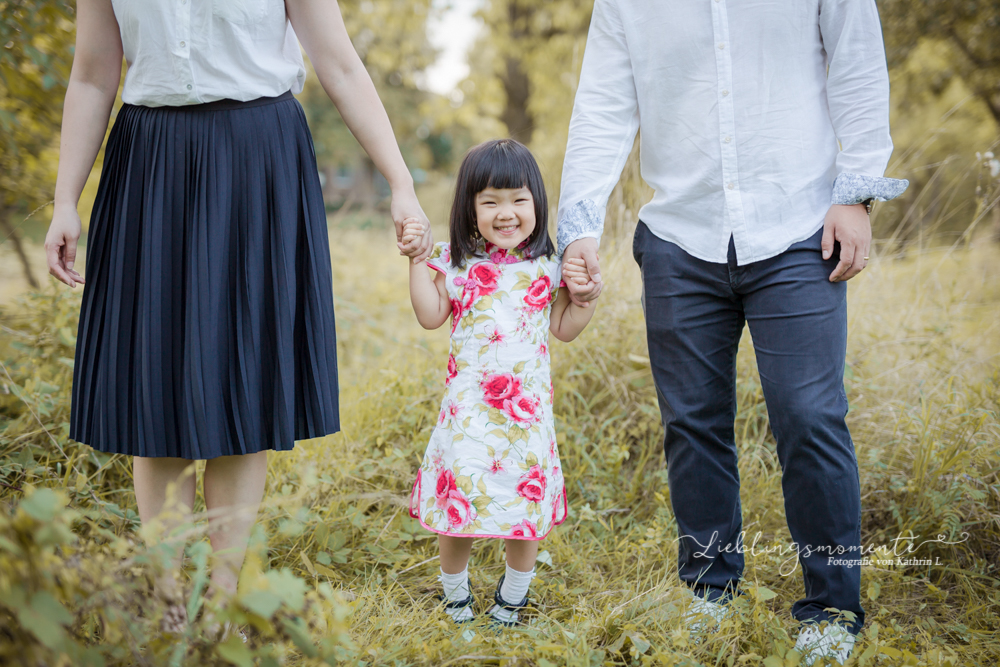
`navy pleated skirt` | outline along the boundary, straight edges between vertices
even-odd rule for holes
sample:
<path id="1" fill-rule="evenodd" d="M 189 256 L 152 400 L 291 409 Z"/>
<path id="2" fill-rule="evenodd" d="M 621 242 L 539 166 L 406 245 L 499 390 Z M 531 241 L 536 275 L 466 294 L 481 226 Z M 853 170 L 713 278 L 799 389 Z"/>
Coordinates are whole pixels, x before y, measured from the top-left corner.
<path id="1" fill-rule="evenodd" d="M 86 277 L 75 358 L 70 437 L 103 452 L 142 456 L 200 459 L 292 448 L 296 441 L 339 431 L 337 367 L 331 269 L 325 211 L 311 136 L 300 104 L 289 94 L 246 102 L 224 101 L 186 107 L 122 106 L 110 135 L 88 237 Z"/>

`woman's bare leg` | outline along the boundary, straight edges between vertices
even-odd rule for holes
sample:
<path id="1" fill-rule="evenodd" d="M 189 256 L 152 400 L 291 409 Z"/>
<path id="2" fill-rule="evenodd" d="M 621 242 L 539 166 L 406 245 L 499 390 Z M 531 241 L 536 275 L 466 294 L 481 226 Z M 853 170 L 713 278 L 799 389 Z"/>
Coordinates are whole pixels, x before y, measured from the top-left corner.
<path id="1" fill-rule="evenodd" d="M 236 594 L 239 575 L 244 559 L 250 533 L 255 522 L 265 486 L 267 467 L 267 451 L 250 454 L 219 457 L 207 461 L 204 477 L 204 493 L 209 519 L 209 537 L 215 554 L 211 577 L 212 583 L 218 588 L 230 594 Z"/>
<path id="2" fill-rule="evenodd" d="M 143 526 L 152 527 L 154 533 L 165 538 L 180 526 L 191 521 L 196 489 L 196 478 L 194 462 L 186 459 L 167 457 L 135 457 L 133 459 L 133 480 L 139 515 Z M 184 543 L 172 544 L 175 550 L 170 567 L 155 582 L 155 591 L 167 603 L 169 620 L 165 622 L 172 632 L 180 632 L 185 616 L 182 595 L 177 576 L 182 560 Z"/>

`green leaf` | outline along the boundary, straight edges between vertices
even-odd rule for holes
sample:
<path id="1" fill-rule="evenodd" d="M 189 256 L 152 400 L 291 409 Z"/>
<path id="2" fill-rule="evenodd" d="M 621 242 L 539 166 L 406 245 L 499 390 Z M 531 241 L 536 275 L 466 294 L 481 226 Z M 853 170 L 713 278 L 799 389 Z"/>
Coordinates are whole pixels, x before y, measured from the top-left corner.
<path id="1" fill-rule="evenodd" d="M 765 601 L 773 598 L 777 596 L 777 593 L 763 586 L 758 586 L 752 590 L 754 590 L 754 595 L 757 599 L 761 601 Z"/>
<path id="2" fill-rule="evenodd" d="M 513 374 L 520 374 L 524 370 L 526 363 L 525 361 L 521 361 L 514 365 L 513 370 Z"/>
<path id="3" fill-rule="evenodd" d="M 643 654 L 650 649 L 651 645 L 641 634 L 637 632 L 628 633 L 628 637 L 639 654 Z"/>
<path id="4" fill-rule="evenodd" d="M 46 646 L 52 649 L 57 649 L 61 647 L 65 639 L 64 627 L 73 622 L 73 617 L 52 594 L 46 591 L 40 591 L 33 595 L 27 606 L 18 609 L 17 614 L 21 626 L 33 634 Z"/>
<path id="5" fill-rule="evenodd" d="M 478 481 L 476 487 L 479 492 L 483 494 L 487 494 L 488 490 L 483 477 L 481 476 Z"/>
<path id="6" fill-rule="evenodd" d="M 507 423 L 507 419 L 499 409 L 495 408 L 490 408 L 488 411 L 488 423 L 492 423 L 500 425 L 503 425 Z M 505 433 L 503 437 L 508 437 Z"/>
<path id="7" fill-rule="evenodd" d="M 223 643 L 218 645 L 216 649 L 220 657 L 231 664 L 241 667 L 253 667 L 253 656 L 250 650 L 242 641 L 238 634 L 233 634 Z"/>
<path id="8" fill-rule="evenodd" d="M 484 495 L 485 496 L 478 496 L 473 499 L 472 503 L 476 508 L 480 512 L 485 510 L 489 505 L 492 502 L 492 498 Z"/>
<path id="9" fill-rule="evenodd" d="M 304 623 L 301 619 L 297 619 L 282 618 L 281 623 L 288 636 L 303 653 L 310 658 L 314 658 L 319 655 L 319 651 L 309 636 L 308 631 Z"/>
<path id="10" fill-rule="evenodd" d="M 66 500 L 64 496 L 49 488 L 43 488 L 37 490 L 21 502 L 20 506 L 28 515 L 37 520 L 43 522 L 51 522 L 55 517 L 57 512 L 66 504 Z"/>
<path id="11" fill-rule="evenodd" d="M 239 602 L 249 611 L 263 618 L 268 619 L 280 608 L 282 601 L 281 597 L 271 591 L 261 590 L 259 591 L 253 591 L 239 596 Z"/>
<path id="12" fill-rule="evenodd" d="M 487 435 L 506 439 L 507 436 L 505 431 L 499 428 L 495 428 L 488 432 Z M 488 448 L 488 453 L 491 458 L 495 456 L 495 450 L 491 447 Z"/>
<path id="13" fill-rule="evenodd" d="M 492 295 L 484 295 L 478 299 L 474 305 L 474 309 L 481 311 L 490 310 L 493 306 L 494 301 Z"/>
<path id="14" fill-rule="evenodd" d="M 301 610 L 305 601 L 306 583 L 301 579 L 295 576 L 289 568 L 268 571 L 265 576 L 269 584 L 269 590 L 279 595 L 287 606 L 294 610 Z"/>
<path id="15" fill-rule="evenodd" d="M 512 444 L 516 442 L 522 438 L 525 434 L 524 430 L 518 426 L 512 425 L 507 432 L 506 436 L 507 436 L 509 442 Z M 536 460 L 537 463 L 537 457 Z"/>

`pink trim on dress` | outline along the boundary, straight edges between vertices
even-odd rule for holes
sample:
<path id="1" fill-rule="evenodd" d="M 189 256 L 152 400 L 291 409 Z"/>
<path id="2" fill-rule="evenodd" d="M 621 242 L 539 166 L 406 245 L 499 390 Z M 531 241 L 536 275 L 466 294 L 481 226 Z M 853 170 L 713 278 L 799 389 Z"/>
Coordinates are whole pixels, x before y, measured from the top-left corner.
<path id="1" fill-rule="evenodd" d="M 415 481 L 412 487 L 409 508 L 411 518 L 417 519 L 421 526 L 430 531 L 442 535 L 452 537 L 509 539 L 529 541 L 540 541 L 546 538 L 555 527 L 563 524 L 568 516 L 568 502 L 564 485 L 562 494 L 563 506 L 563 517 L 557 522 L 553 523 L 544 535 L 532 537 L 505 535 L 478 534 L 464 534 L 441 531 L 426 524 L 420 515 L 419 509 L 421 496 L 421 487 L 422 469 L 418 469 Z"/>

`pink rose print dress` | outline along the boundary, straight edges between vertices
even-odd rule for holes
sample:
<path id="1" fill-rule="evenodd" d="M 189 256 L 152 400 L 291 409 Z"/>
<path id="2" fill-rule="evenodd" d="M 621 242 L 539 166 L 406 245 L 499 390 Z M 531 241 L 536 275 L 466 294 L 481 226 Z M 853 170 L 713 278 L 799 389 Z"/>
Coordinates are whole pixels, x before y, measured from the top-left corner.
<path id="1" fill-rule="evenodd" d="M 554 430 L 548 342 L 551 305 L 560 284 L 560 257 L 525 259 L 520 249 L 505 251 L 480 240 L 480 255 L 468 258 L 460 269 L 451 266 L 449 243 L 437 243 L 427 265 L 444 274 L 452 305 L 451 342 L 441 411 L 411 492 L 410 513 L 427 529 L 442 534 L 539 540 L 564 520 L 568 509 Z"/>

